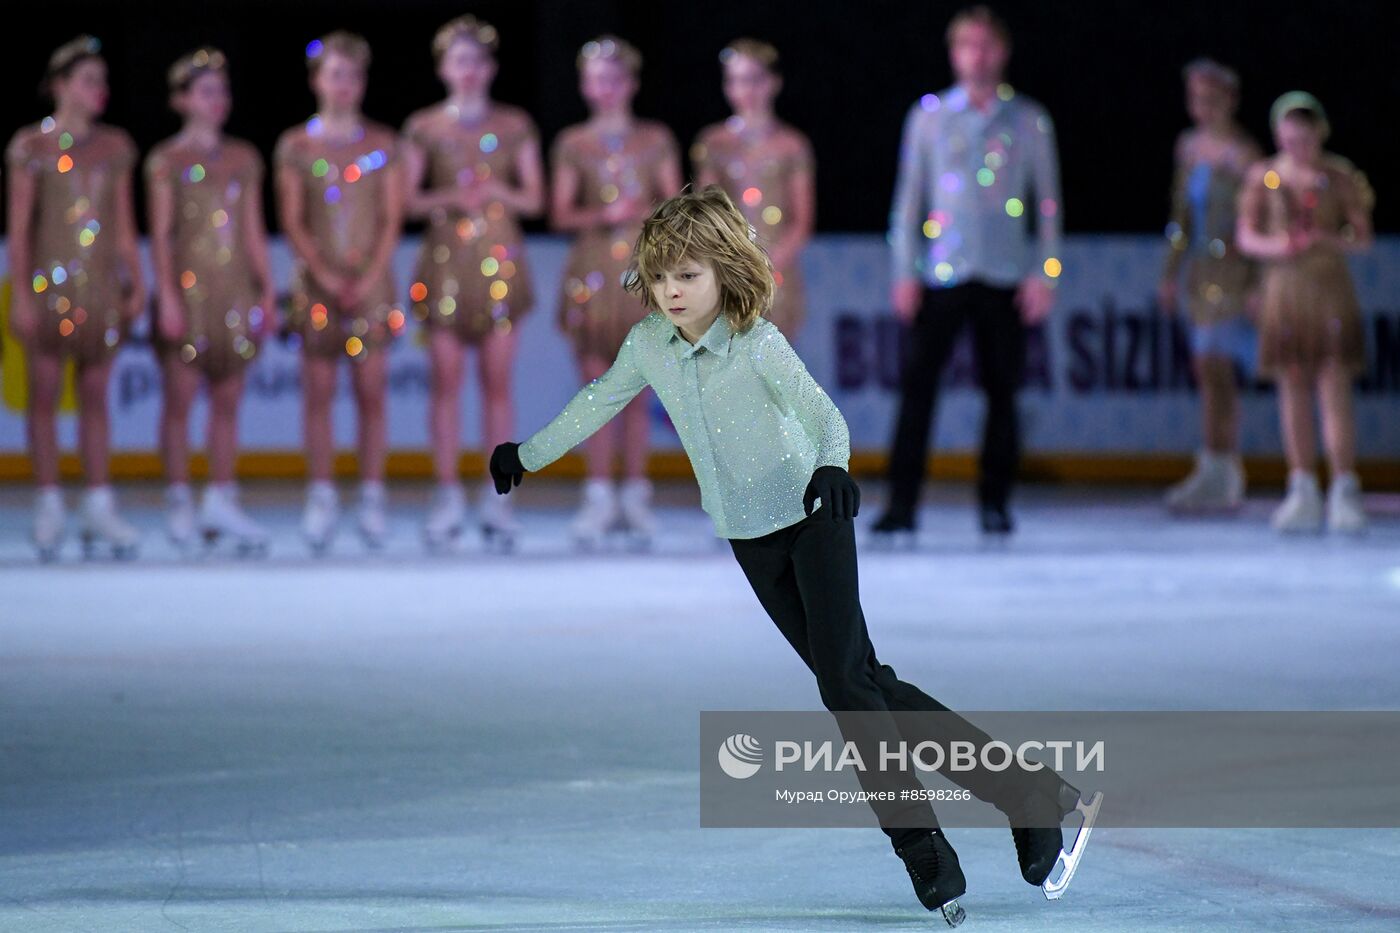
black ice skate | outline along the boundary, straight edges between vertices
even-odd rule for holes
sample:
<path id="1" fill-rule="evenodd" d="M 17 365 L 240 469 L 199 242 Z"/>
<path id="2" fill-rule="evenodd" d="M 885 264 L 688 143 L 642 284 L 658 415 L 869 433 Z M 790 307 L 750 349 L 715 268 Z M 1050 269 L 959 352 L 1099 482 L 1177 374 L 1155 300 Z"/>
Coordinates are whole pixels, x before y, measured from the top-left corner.
<path id="1" fill-rule="evenodd" d="M 1038 790 L 1033 790 L 1006 811 L 1011 829 L 1023 878 L 1029 883 L 1041 887 L 1047 899 L 1059 899 L 1067 888 L 1081 858 L 1102 801 L 1102 792 L 1096 792 L 1087 802 L 1081 799 L 1080 791 L 1060 779 L 1055 798 Z M 1077 810 L 1082 814 L 1083 820 L 1070 849 L 1065 851 L 1061 825 L 1065 816 Z M 1052 873 L 1061 862 L 1065 866 L 1058 879 L 1051 880 Z"/>
<path id="2" fill-rule="evenodd" d="M 918 899 L 929 910 L 940 909 L 945 920 L 951 926 L 958 926 L 965 918 L 965 912 L 956 899 L 967 891 L 965 879 L 956 854 L 940 829 L 934 829 L 903 846 L 896 846 L 895 851 L 904 862 Z"/>
<path id="3" fill-rule="evenodd" d="M 871 526 L 872 544 L 881 549 L 892 549 L 896 547 L 913 548 L 916 541 L 916 522 L 913 514 L 900 509 L 890 508 Z"/>

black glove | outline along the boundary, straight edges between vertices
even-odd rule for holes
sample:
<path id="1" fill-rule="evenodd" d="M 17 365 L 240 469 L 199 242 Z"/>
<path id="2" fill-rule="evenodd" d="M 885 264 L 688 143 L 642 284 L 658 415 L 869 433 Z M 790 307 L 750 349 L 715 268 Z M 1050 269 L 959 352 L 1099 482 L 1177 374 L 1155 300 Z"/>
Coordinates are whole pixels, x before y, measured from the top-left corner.
<path id="1" fill-rule="evenodd" d="M 508 494 L 512 486 L 520 486 L 524 470 L 518 455 L 519 444 L 515 442 L 507 442 L 499 445 L 494 449 L 489 462 L 489 470 L 498 494 Z"/>
<path id="2" fill-rule="evenodd" d="M 819 467 L 815 470 L 804 494 L 804 510 L 808 516 L 812 515 L 814 498 L 820 498 L 823 506 L 818 510 L 833 520 L 850 520 L 858 514 L 860 495 L 858 486 L 845 469 L 835 466 L 828 465 Z"/>

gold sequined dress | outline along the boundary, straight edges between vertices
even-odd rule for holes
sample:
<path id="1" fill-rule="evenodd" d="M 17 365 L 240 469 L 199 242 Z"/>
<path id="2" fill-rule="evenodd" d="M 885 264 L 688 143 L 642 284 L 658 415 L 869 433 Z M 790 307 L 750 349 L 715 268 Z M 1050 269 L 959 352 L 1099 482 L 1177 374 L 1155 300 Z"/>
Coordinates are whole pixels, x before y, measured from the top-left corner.
<path id="1" fill-rule="evenodd" d="M 174 214 L 171 236 L 173 272 L 185 315 L 185 336 L 174 344 L 161 338 L 158 322 L 153 326 L 153 340 L 159 352 L 175 354 L 214 381 L 239 372 L 256 355 L 253 333 L 270 309 L 260 307 L 261 285 L 247 247 L 245 223 L 248 198 L 257 196 L 263 179 L 263 162 L 255 147 L 244 141 L 224 136 L 212 150 L 203 150 L 173 138 L 158 145 L 146 159 L 145 170 L 149 182 L 168 184 L 172 189 Z"/>
<path id="2" fill-rule="evenodd" d="M 506 333 L 531 310 L 534 300 L 521 230 L 515 216 L 500 201 L 491 201 L 472 213 L 456 208 L 435 208 L 430 215 L 410 294 L 415 317 L 432 327 L 452 329 L 462 341 L 476 343 L 493 331 Z M 424 153 L 426 188 L 441 190 L 493 178 L 508 186 L 518 186 L 517 162 L 521 149 L 539 138 L 532 119 L 521 109 L 494 103 L 482 120 L 468 124 L 457 119 L 441 106 L 425 109 L 408 118 L 403 134 Z"/>
<path id="3" fill-rule="evenodd" d="M 1260 372 L 1270 377 L 1286 366 L 1299 365 L 1310 371 L 1327 361 L 1338 361 L 1349 372 L 1360 375 L 1366 365 L 1361 315 L 1345 255 L 1334 247 L 1319 242 L 1297 256 L 1263 262 L 1260 326 Z M 1279 158 L 1269 159 L 1252 169 L 1241 195 L 1240 214 L 1257 230 L 1266 235 L 1313 229 L 1345 236 L 1348 231 L 1347 209 L 1351 205 L 1369 212 L 1373 198 L 1365 176 L 1345 159 L 1327 153 L 1323 158 L 1315 185 L 1304 190 L 1293 187 L 1281 176 Z"/>
<path id="4" fill-rule="evenodd" d="M 805 136 L 790 126 L 781 123 L 763 138 L 750 139 L 740 132 L 742 124 L 732 119 L 703 129 L 691 150 L 692 162 L 697 174 L 712 176 L 727 193 L 758 233 L 760 243 L 768 249 L 784 236 L 793 218 L 791 199 L 792 180 L 795 175 L 814 172 L 814 161 L 810 145 Z M 769 318 L 787 336 L 794 337 L 805 317 L 805 295 L 800 263 L 794 261 L 790 267 L 775 269 L 776 290 Z"/>
<path id="5" fill-rule="evenodd" d="M 335 140 L 326 138 L 317 117 L 283 132 L 274 151 L 274 164 L 294 170 L 303 187 L 303 222 L 318 247 L 322 261 L 343 275 L 359 275 L 369 266 L 386 221 L 383 212 L 386 185 L 397 184 L 397 136 L 391 128 L 365 119 L 355 139 Z M 302 335 L 304 351 L 313 356 L 334 358 L 342 354 L 361 360 L 371 351 L 385 346 L 403 326 L 404 316 L 397 297 L 390 263 L 355 308 L 345 308 L 310 275 L 303 262 L 298 261 L 292 289 L 291 322 Z"/>
<path id="6" fill-rule="evenodd" d="M 26 172 L 33 176 L 36 187 L 32 231 L 31 270 L 11 270 L 15 288 L 32 288 L 38 313 L 36 341 L 41 353 L 71 356 L 78 364 L 97 363 L 110 359 L 128 331 L 129 322 L 122 313 L 124 269 L 117 237 L 118 221 L 116 216 L 118 189 L 136 165 L 138 150 L 128 134 L 119 128 L 97 123 L 81 140 L 58 128 L 50 117 L 40 123 L 17 131 L 7 148 L 7 166 L 12 173 Z"/>
<path id="7" fill-rule="evenodd" d="M 558 324 L 571 341 L 577 354 L 614 360 L 629 329 L 648 312 L 638 299 L 624 290 L 621 281 L 642 225 L 637 222 L 623 225 L 595 227 L 581 232 L 572 244 L 566 263 Z M 586 209 L 604 207 L 622 198 L 633 198 L 650 205 L 676 193 L 658 189 L 657 179 L 664 164 L 678 160 L 678 146 L 666 126 L 652 121 L 637 121 L 626 135 L 603 135 L 586 125 L 577 125 L 562 131 L 551 152 L 552 165 L 570 164 L 579 175 L 578 206 Z"/>

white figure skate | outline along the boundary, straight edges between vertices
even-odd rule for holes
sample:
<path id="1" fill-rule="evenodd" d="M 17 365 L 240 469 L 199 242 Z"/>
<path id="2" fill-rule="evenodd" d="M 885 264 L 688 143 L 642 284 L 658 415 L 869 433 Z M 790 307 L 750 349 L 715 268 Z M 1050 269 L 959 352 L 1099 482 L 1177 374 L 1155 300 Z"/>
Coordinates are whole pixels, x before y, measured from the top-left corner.
<path id="1" fill-rule="evenodd" d="M 1245 489 L 1245 478 L 1240 457 L 1202 449 L 1197 455 L 1195 467 L 1190 475 L 1172 487 L 1165 495 L 1165 504 L 1171 511 L 1184 513 L 1234 510 L 1242 506 Z"/>
<path id="2" fill-rule="evenodd" d="M 620 517 L 616 486 L 611 480 L 591 478 L 585 482 L 581 506 L 570 526 L 570 533 L 576 545 L 585 549 L 594 549 L 601 545 L 607 532 Z"/>
<path id="3" fill-rule="evenodd" d="M 135 528 L 126 522 L 117 514 L 114 494 L 110 486 L 91 487 L 84 493 L 80 509 L 81 537 L 85 557 L 93 558 L 103 546 L 109 547 L 113 557 L 120 559 L 130 559 L 136 557 L 139 541 L 139 535 Z"/>
<path id="4" fill-rule="evenodd" d="M 625 481 L 622 486 L 620 496 L 620 510 L 623 530 L 626 535 L 629 547 L 636 549 L 644 549 L 650 547 L 657 526 L 650 506 L 653 489 L 652 483 L 647 478 L 633 478 Z"/>
<path id="5" fill-rule="evenodd" d="M 66 516 L 62 493 L 58 486 L 46 486 L 39 489 L 36 494 L 32 538 L 41 561 L 48 562 L 55 559 L 64 536 L 66 521 Z"/>
<path id="6" fill-rule="evenodd" d="M 1316 478 L 1312 473 L 1302 470 L 1295 470 L 1290 473 L 1287 494 L 1284 500 L 1272 515 L 1271 522 L 1273 528 L 1282 533 L 1300 533 L 1317 532 L 1321 530 L 1323 519 L 1323 502 Z"/>
<path id="7" fill-rule="evenodd" d="M 314 555 L 321 556 L 326 552 L 333 537 L 338 518 L 338 496 L 335 486 L 327 481 L 316 481 L 309 484 L 306 504 L 301 525 L 302 533 Z"/>
<path id="8" fill-rule="evenodd" d="M 483 543 L 486 548 L 509 552 L 515 548 L 520 531 L 520 524 L 515 515 L 508 495 L 498 495 L 493 480 L 488 480 L 482 483 L 478 505 Z"/>
<path id="9" fill-rule="evenodd" d="M 1326 523 L 1330 531 L 1347 534 L 1360 534 L 1366 530 L 1367 520 L 1361 496 L 1361 488 L 1359 479 L 1354 472 L 1348 472 L 1334 477 L 1329 488 L 1326 511 Z"/>
<path id="10" fill-rule="evenodd" d="M 165 491 L 166 515 L 166 532 L 171 543 L 181 550 L 188 548 L 194 540 L 196 528 L 195 506 L 192 492 L 188 484 L 178 483 L 169 486 Z"/>
<path id="11" fill-rule="evenodd" d="M 387 503 L 387 496 L 383 482 L 370 481 L 362 483 L 357 514 L 357 525 L 361 536 L 367 546 L 373 550 L 380 550 L 383 546 L 388 534 Z"/>
<path id="12" fill-rule="evenodd" d="M 449 548 L 459 536 L 466 520 L 466 506 L 465 495 L 460 485 L 454 482 L 439 484 L 433 493 L 423 531 L 425 544 L 428 549 L 435 552 Z"/>
<path id="13" fill-rule="evenodd" d="M 212 484 L 206 487 L 202 498 L 199 519 L 200 530 L 207 546 L 213 546 L 222 538 L 230 538 L 241 556 L 265 556 L 269 543 L 269 536 L 264 528 L 248 516 L 239 505 L 237 488 L 233 483 L 223 484 Z"/>

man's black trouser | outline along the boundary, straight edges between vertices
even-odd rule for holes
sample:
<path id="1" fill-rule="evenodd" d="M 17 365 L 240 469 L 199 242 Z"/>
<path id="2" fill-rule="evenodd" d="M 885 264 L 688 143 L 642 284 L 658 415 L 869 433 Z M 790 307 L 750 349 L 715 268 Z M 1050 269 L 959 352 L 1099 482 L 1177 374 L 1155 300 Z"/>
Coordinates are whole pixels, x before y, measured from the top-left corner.
<path id="1" fill-rule="evenodd" d="M 915 686 L 899 679 L 893 669 L 877 660 L 859 601 L 854 521 L 828 519 L 824 506 L 795 524 L 754 539 L 730 539 L 731 549 L 766 612 L 816 677 L 824 706 L 830 711 L 949 711 L 947 707 Z M 885 724 L 851 735 L 838 715 L 844 740 L 855 743 L 868 767 L 879 762 L 878 742 L 894 749 L 902 739 L 911 749 L 919 742 L 934 741 L 946 748 L 951 741 L 972 741 L 980 750 L 991 738 L 959 715 L 928 717 L 929 730 L 916 730 L 905 718 L 907 731 L 901 733 L 894 717 L 882 717 Z M 978 798 L 1004 808 L 1024 786 L 1019 769 L 997 772 L 982 768 L 954 771 L 947 763 L 939 772 Z M 902 803 L 884 808 L 871 804 L 887 833 L 896 838 L 898 828 L 938 825 L 927 802 L 914 807 Z M 861 775 L 862 788 L 870 791 L 921 787 L 915 773 L 894 771 L 885 777 Z"/>
<path id="2" fill-rule="evenodd" d="M 1015 397 L 1023 377 L 1026 345 L 1025 329 L 1014 302 L 1015 291 L 975 282 L 946 288 L 925 289 L 921 306 L 907 333 L 902 355 L 901 397 L 889 464 L 889 511 L 896 515 L 913 515 L 924 475 L 930 434 L 940 380 L 957 339 L 966 325 L 971 325 L 977 370 L 987 403 L 979 468 L 978 497 L 982 506 L 1006 507 L 1019 463 L 1019 432 Z"/>

